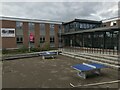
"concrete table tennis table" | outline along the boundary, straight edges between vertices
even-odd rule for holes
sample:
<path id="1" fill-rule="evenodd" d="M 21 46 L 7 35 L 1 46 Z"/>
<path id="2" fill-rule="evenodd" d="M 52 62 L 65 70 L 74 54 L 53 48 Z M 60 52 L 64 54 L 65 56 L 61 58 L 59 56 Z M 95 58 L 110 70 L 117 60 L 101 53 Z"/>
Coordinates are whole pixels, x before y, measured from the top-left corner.
<path id="1" fill-rule="evenodd" d="M 49 52 L 45 51 L 47 52 L 43 52 L 38 55 L 42 56 L 42 59 L 51 58 L 53 58 L 54 59 L 56 54 L 57 56 L 58 54 L 58 52 Z"/>
<path id="2" fill-rule="evenodd" d="M 102 68 L 106 68 L 106 66 L 101 64 L 96 63 L 92 63 L 86 64 L 88 63 L 84 63 L 82 64 L 78 64 L 71 66 L 71 67 L 79 72 L 77 73 L 78 75 L 79 76 L 85 79 L 86 79 L 87 76 L 89 72 L 92 73 L 100 75 L 102 73 L 100 72 Z"/>

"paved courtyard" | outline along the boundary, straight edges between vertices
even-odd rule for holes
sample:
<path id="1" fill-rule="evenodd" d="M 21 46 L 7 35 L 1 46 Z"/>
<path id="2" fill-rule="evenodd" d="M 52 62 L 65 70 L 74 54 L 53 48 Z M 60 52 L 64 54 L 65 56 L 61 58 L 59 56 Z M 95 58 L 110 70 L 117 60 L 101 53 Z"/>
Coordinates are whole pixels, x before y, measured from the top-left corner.
<path id="1" fill-rule="evenodd" d="M 69 66 L 73 66 L 72 65 L 85 62 L 85 61 L 80 60 L 72 58 L 67 57 L 65 56 L 59 55 L 55 58 L 57 59 L 44 59 L 46 60 L 41 59 L 41 57 L 28 58 L 22 59 L 11 60 L 7 61 L 3 61 L 3 75 L 2 80 L 3 78 L 3 83 L 2 83 L 3 88 L 73 88 L 70 86 L 70 82 L 71 83 L 75 85 L 81 85 L 94 83 L 111 81 L 113 80 L 117 80 L 118 78 L 118 71 L 114 69 L 108 68 L 102 69 L 102 75 L 100 76 L 89 76 L 89 78 L 85 79 L 85 80 L 77 76 L 77 74 L 76 70 L 73 69 Z M 83 88 L 107 88 L 105 87 L 114 88 L 118 88 L 118 83 L 113 83 L 115 84 L 109 84 L 96 86 L 82 87 Z"/>

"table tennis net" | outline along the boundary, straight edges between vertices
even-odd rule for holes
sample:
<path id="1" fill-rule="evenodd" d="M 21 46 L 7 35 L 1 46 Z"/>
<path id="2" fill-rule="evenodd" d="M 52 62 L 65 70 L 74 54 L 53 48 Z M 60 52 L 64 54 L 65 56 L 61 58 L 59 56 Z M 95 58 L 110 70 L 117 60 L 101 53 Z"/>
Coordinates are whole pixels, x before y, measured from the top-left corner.
<path id="1" fill-rule="evenodd" d="M 90 64 L 84 63 L 82 64 L 92 68 L 96 68 L 96 67 Z"/>

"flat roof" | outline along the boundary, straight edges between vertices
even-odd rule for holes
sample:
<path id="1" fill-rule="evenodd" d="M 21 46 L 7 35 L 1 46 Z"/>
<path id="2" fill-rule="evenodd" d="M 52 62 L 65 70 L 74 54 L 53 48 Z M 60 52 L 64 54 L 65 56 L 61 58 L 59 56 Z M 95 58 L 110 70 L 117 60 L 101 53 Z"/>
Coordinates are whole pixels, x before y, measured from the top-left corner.
<path id="1" fill-rule="evenodd" d="M 111 30 L 115 30 L 120 29 L 120 27 L 116 26 L 112 27 L 105 27 L 92 29 L 84 30 L 76 31 L 72 32 L 62 33 L 62 35 L 66 35 L 77 34 L 81 33 L 94 32 L 100 31 Z"/>
<path id="2" fill-rule="evenodd" d="M 84 19 L 75 19 L 69 22 L 63 22 L 63 25 L 68 24 L 74 22 L 79 22 L 92 23 L 101 24 L 103 22 L 101 21 L 90 20 Z"/>
<path id="3" fill-rule="evenodd" d="M 56 21 L 46 20 L 34 19 L 21 18 L 8 17 L 6 17 L 0 16 L 0 20 L 8 20 L 17 21 L 28 22 L 41 23 L 45 23 L 58 24 L 62 24 L 62 22 L 60 21 Z"/>
<path id="4" fill-rule="evenodd" d="M 116 17 L 115 17 L 107 19 L 103 19 L 102 21 L 103 23 L 112 21 L 119 20 L 120 20 L 120 16 Z"/>

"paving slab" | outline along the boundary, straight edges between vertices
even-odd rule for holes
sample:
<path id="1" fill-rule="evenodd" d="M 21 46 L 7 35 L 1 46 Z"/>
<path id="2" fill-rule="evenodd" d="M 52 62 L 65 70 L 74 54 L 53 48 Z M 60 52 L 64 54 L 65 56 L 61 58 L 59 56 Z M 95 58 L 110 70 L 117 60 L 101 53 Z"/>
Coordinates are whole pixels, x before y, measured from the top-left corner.
<path id="1" fill-rule="evenodd" d="M 118 78 L 118 71 L 114 69 L 108 68 L 102 70 L 102 75 L 100 76 L 96 76 L 92 75 L 90 76 L 86 79 L 85 80 L 77 76 L 77 74 L 76 70 L 72 69 L 71 66 L 77 64 L 85 62 L 87 63 L 87 61 L 83 61 L 78 59 L 67 57 L 62 55 L 58 55 L 56 59 L 46 59 L 44 60 L 40 57 L 27 58 L 23 59 L 19 59 L 7 61 L 3 61 L 3 71 L 2 69 L 3 77 L 2 75 L 3 83 L 3 88 L 72 88 L 70 85 L 70 83 L 72 83 L 75 85 L 83 84 L 81 85 L 87 84 L 100 82 L 104 82 L 108 81 L 117 80 Z M 117 85 L 111 84 L 113 85 L 108 85 L 92 86 L 93 89 L 94 87 L 101 88 L 106 88 L 106 86 L 109 86 L 111 88 L 118 88 L 118 83 Z M 86 86 L 85 88 L 87 88 Z M 89 86 L 88 88 L 90 88 Z"/>

